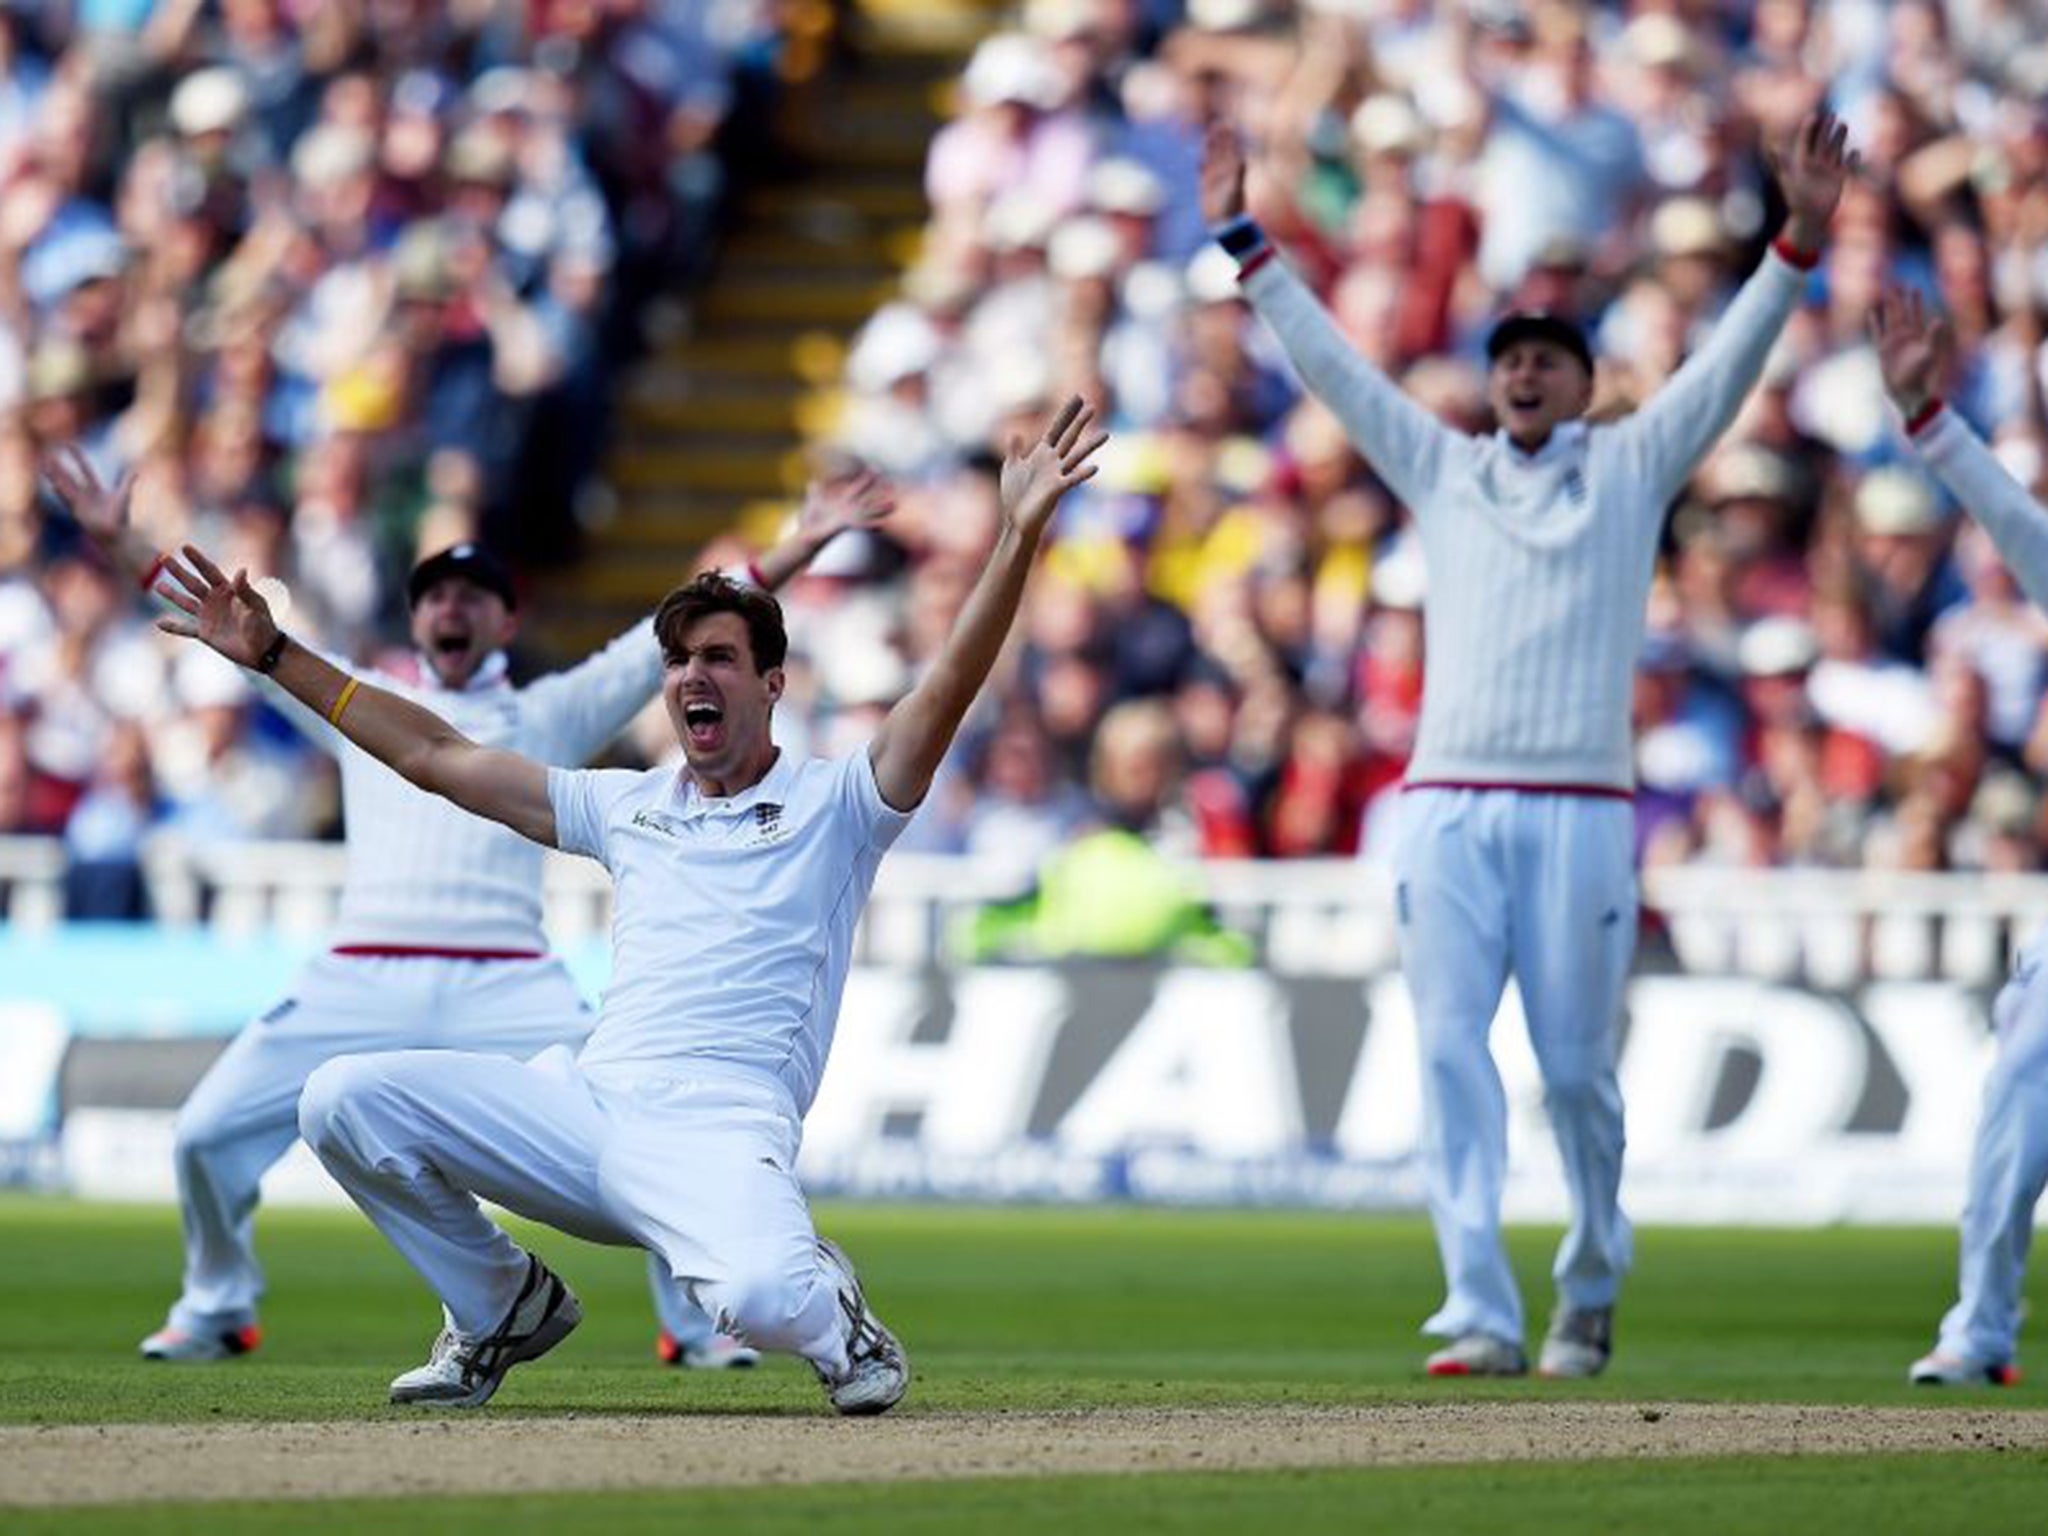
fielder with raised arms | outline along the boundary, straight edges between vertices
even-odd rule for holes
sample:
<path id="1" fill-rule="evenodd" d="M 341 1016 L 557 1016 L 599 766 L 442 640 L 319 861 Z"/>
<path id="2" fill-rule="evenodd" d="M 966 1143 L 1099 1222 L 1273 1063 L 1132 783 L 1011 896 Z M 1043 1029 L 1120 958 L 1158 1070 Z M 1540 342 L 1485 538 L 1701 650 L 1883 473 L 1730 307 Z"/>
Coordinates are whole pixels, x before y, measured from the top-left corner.
<path id="1" fill-rule="evenodd" d="M 340 761 L 347 864 L 333 946 L 302 970 L 287 995 L 244 1029 L 193 1090 L 177 1117 L 174 1155 L 185 1241 L 184 1285 L 164 1324 L 140 1343 L 145 1358 L 190 1362 L 240 1356 L 256 1346 L 263 1276 L 252 1238 L 261 1177 L 297 1139 L 299 1095 L 313 1070 L 339 1054 L 404 1047 L 490 1051 L 523 1057 L 588 1034 L 592 1015 L 541 931 L 541 850 L 513 834 L 409 786 L 289 696 L 277 695 L 296 725 Z M 462 543 L 419 562 L 408 580 L 411 638 L 421 658 L 418 685 L 386 677 L 383 684 L 439 712 L 475 740 L 575 767 L 611 741 L 659 689 L 663 659 L 647 619 L 580 664 L 518 688 L 508 682 L 505 650 L 518 628 L 515 588 L 505 570 L 482 546 Z M 792 577 L 845 528 L 875 524 L 894 505 L 888 484 L 860 465 L 809 486 L 795 532 L 752 567 L 748 578 L 772 589 Z M 126 516 L 132 477 L 107 491 L 76 449 L 47 458 L 45 475 L 88 533 L 146 588 L 164 563 Z M 725 1337 L 650 1258 L 660 1357 L 672 1364 L 712 1368 L 753 1363 L 754 1352 Z"/>
<path id="2" fill-rule="evenodd" d="M 1539 1363 L 1547 1376 L 1590 1377 L 1609 1362 L 1614 1301 L 1631 1256 L 1631 1232 L 1618 1203 L 1624 1141 L 1615 1034 L 1638 921 L 1633 859 L 1631 687 L 1661 528 L 1671 501 L 1736 412 L 1805 285 L 1852 161 L 1836 121 L 1820 114 L 1801 125 L 1778 168 L 1790 220 L 1702 347 L 1640 411 L 1613 424 L 1587 424 L 1594 363 L 1581 329 L 1565 316 L 1509 313 L 1489 333 L 1487 392 L 1499 429 L 1476 438 L 1446 427 L 1358 354 L 1246 213 L 1244 152 L 1228 126 L 1211 127 L 1203 172 L 1204 215 L 1238 263 L 1244 294 L 1279 338 L 1308 387 L 1341 419 L 1352 441 L 1415 518 L 1428 571 L 1425 689 L 1417 742 L 1407 771 L 1396 879 L 1399 948 L 1418 1023 L 1424 1109 L 1422 1164 L 1449 1296 L 1423 1330 L 1450 1340 L 1426 1361 L 1432 1375 L 1524 1373 L 1523 1307 L 1500 1235 L 1507 1110 L 1487 1037 L 1509 975 L 1517 980 L 1571 1199 L 1571 1220 L 1553 1270 L 1559 1296 Z"/>
<path id="3" fill-rule="evenodd" d="M 555 1047 L 529 1062 L 469 1052 L 394 1052 L 336 1059 L 313 1073 L 300 1105 L 300 1129 L 331 1172 L 443 1300 L 446 1324 L 425 1364 L 392 1382 L 393 1401 L 461 1407 L 485 1403 L 511 1365 L 542 1355 L 578 1324 L 581 1307 L 566 1285 L 483 1214 L 478 1197 L 591 1240 L 649 1248 L 729 1332 L 810 1361 L 839 1412 L 881 1413 L 903 1397 L 910 1371 L 899 1344 L 871 1311 L 846 1255 L 816 1234 L 795 1170 L 802 1121 L 826 1064 L 858 919 L 881 859 L 918 804 L 1008 635 L 1043 534 L 1061 494 L 1093 474 L 1092 413 L 1073 398 L 1029 453 L 1014 447 L 1001 472 L 999 536 L 950 636 L 917 686 L 891 710 L 867 748 L 837 760 L 789 758 L 770 737 L 786 644 L 779 607 L 762 591 L 708 574 L 669 595 L 654 618 L 664 663 L 662 697 L 685 759 L 681 770 L 571 771 L 473 741 L 418 704 L 353 678 L 285 637 L 241 572 L 231 579 L 190 546 L 156 589 L 188 616 L 158 621 L 247 667 L 268 667 L 281 686 L 406 780 L 534 841 L 599 859 L 615 880 L 614 977 L 582 1050 Z"/>
<path id="4" fill-rule="evenodd" d="M 1996 999 L 1997 1053 L 1985 1086 L 1961 1225 L 1959 1298 L 1941 1320 L 1936 1348 L 1909 1367 L 1909 1380 L 1925 1385 L 2016 1383 L 2016 1341 L 2024 1309 L 2022 1291 L 2036 1207 L 2048 1182 L 2048 973 L 2042 964 L 2046 931 L 2034 934 L 2016 955 L 2012 975 Z M 2036 606 L 2048 612 L 2048 514 L 1940 396 L 1951 343 L 1946 327 L 1930 315 L 1916 292 L 1892 291 L 1883 296 L 1872 324 L 1883 376 L 1915 449 L 1961 506 L 1984 527 L 2021 588 Z"/>

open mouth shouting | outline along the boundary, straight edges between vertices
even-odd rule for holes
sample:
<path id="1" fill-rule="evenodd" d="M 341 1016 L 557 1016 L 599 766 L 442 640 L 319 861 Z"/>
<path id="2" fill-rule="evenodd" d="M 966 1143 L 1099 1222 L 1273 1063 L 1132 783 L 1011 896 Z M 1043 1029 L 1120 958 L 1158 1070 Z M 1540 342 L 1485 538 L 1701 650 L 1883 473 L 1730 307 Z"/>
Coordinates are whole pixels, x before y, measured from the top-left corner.
<path id="1" fill-rule="evenodd" d="M 682 705 L 683 737 L 686 748 L 695 753 L 709 753 L 717 751 L 725 742 L 725 713 L 721 704 L 711 698 L 699 696 L 684 700 Z"/>
<path id="2" fill-rule="evenodd" d="M 460 687 L 467 680 L 477 659 L 477 636 L 470 629 L 435 629 L 426 637 L 425 648 L 431 667 L 443 686 Z"/>

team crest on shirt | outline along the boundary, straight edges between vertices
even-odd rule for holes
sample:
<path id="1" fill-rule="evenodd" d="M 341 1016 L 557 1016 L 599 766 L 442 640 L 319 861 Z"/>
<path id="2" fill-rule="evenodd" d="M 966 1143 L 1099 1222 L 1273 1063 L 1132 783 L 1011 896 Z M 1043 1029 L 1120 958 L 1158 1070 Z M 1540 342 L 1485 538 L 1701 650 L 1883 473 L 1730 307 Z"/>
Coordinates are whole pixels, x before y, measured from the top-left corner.
<path id="1" fill-rule="evenodd" d="M 1576 506 L 1584 506 L 1587 493 L 1585 477 L 1581 469 L 1575 465 L 1567 469 L 1562 481 L 1563 488 L 1570 501 Z"/>
<path id="2" fill-rule="evenodd" d="M 755 845 L 769 844 L 781 841 L 788 835 L 788 829 L 783 820 L 783 806 L 775 803 L 763 802 L 753 806 L 754 840 Z"/>

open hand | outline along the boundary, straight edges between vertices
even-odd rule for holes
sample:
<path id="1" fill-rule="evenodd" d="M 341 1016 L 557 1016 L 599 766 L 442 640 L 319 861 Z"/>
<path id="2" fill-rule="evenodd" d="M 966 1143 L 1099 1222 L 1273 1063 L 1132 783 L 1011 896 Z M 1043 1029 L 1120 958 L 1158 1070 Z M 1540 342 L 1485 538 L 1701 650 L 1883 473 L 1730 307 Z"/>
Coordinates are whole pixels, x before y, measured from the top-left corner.
<path id="1" fill-rule="evenodd" d="M 164 573 L 154 590 L 189 617 L 182 619 L 167 615 L 157 620 L 157 627 L 167 633 L 198 640 L 239 665 L 253 668 L 280 632 L 265 599 L 252 588 L 243 569 L 230 578 L 194 545 L 183 546 L 183 558 L 165 556 Z"/>
<path id="2" fill-rule="evenodd" d="M 1847 148 L 1847 130 L 1833 114 L 1819 109 L 1803 119 L 1784 152 L 1772 156 L 1772 167 L 1789 209 L 1787 233 L 1793 244 L 1803 250 L 1815 250 L 1823 243 L 1847 177 L 1860 170 L 1860 156 Z"/>
<path id="3" fill-rule="evenodd" d="M 41 471 L 71 514 L 94 540 L 103 545 L 114 545 L 127 525 L 136 472 L 131 466 L 110 490 L 103 486 L 86 455 L 74 442 L 47 449 L 40 458 Z"/>
<path id="4" fill-rule="evenodd" d="M 1041 437 L 1027 449 L 1022 440 L 1014 441 L 1001 467 L 999 490 L 1003 515 L 1012 528 L 1023 537 L 1036 538 L 1043 530 L 1062 494 L 1095 475 L 1098 466 L 1087 461 L 1107 440 L 1107 432 L 1088 433 L 1095 419 L 1095 412 L 1077 395 L 1070 397 Z"/>
<path id="5" fill-rule="evenodd" d="M 798 516 L 799 531 L 823 542 L 846 530 L 876 526 L 894 512 L 897 492 L 892 482 L 861 460 L 854 459 L 834 472 L 814 478 L 808 485 Z"/>
<path id="6" fill-rule="evenodd" d="M 1246 212 L 1246 161 L 1242 143 L 1236 128 L 1226 121 L 1218 120 L 1209 124 L 1204 137 L 1204 152 L 1200 180 L 1200 199 L 1202 215 L 1212 229 L 1229 222 Z"/>
<path id="7" fill-rule="evenodd" d="M 1894 286 L 1882 293 L 1870 326 L 1886 388 L 1901 410 L 1910 417 L 1940 393 L 1952 349 L 1952 335 L 1945 321 L 1929 312 L 1918 290 Z"/>

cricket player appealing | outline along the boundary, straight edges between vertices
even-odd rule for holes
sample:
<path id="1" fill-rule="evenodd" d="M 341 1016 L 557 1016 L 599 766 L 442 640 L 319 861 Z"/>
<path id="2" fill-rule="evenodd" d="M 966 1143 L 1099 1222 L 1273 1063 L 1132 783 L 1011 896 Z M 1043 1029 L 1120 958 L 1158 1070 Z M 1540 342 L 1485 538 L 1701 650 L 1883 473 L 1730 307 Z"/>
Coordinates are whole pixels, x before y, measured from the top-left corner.
<path id="1" fill-rule="evenodd" d="M 680 770 L 573 771 L 473 740 L 402 694 L 363 684 L 287 638 L 241 572 L 231 579 L 189 545 L 156 589 L 186 614 L 158 622 L 259 670 L 408 782 L 533 840 L 600 860 L 615 881 L 614 977 L 582 1049 L 555 1046 L 528 1062 L 463 1051 L 398 1051 L 333 1060 L 313 1073 L 299 1106 L 300 1130 L 331 1172 L 443 1300 L 446 1322 L 427 1363 L 392 1382 L 393 1401 L 470 1407 L 487 1401 L 510 1366 L 540 1356 L 577 1326 L 581 1307 L 566 1285 L 483 1214 L 478 1197 L 591 1240 L 649 1248 L 730 1333 L 810 1361 L 839 1412 L 881 1413 L 903 1397 L 910 1372 L 899 1343 L 871 1312 L 846 1255 L 816 1234 L 795 1171 L 802 1122 L 826 1064 L 857 923 L 881 858 L 918 804 L 1009 633 L 1041 538 L 1060 495 L 1094 473 L 1088 460 L 1106 439 L 1075 397 L 1028 453 L 1016 446 L 1001 470 L 999 536 L 949 638 L 918 685 L 892 709 L 867 748 L 837 760 L 790 758 L 770 737 L 787 646 L 778 605 L 761 591 L 709 574 L 670 594 L 653 621 L 664 664 L 661 694 L 685 760 Z"/>
<path id="2" fill-rule="evenodd" d="M 1923 1385 L 2016 1383 L 2016 1343 L 2023 1310 L 2022 1289 L 2036 1206 L 2048 1182 L 2048 972 L 2043 968 L 2045 929 L 2025 943 L 1994 1006 L 1998 1050 L 1986 1083 L 1961 1221 L 1960 1298 L 1942 1319 L 1935 1349 L 1909 1367 L 1909 1380 Z M 1951 344 L 1946 326 L 1932 318 L 1916 293 L 1895 291 L 1882 297 L 1872 325 L 1884 379 L 1918 454 L 1965 510 L 1984 527 L 2022 590 L 2036 606 L 2048 612 L 2048 512 L 2018 483 L 1968 425 L 1945 405 L 1939 392 Z"/>
<path id="3" fill-rule="evenodd" d="M 302 970 L 286 996 L 243 1030 L 197 1085 L 177 1116 L 174 1153 L 186 1248 L 183 1288 L 163 1327 L 141 1341 L 145 1358 L 200 1362 L 244 1354 L 258 1343 L 257 1303 L 264 1286 L 252 1235 L 261 1177 L 297 1139 L 299 1095 L 313 1070 L 336 1055 L 402 1047 L 488 1051 L 522 1058 L 587 1035 L 593 1020 L 565 967 L 550 954 L 541 928 L 541 849 L 406 783 L 289 696 L 279 696 L 291 720 L 339 759 L 346 830 L 346 871 L 333 947 Z M 518 628 L 515 590 L 505 569 L 477 544 L 460 544 L 420 562 L 408 581 L 411 638 L 422 660 L 416 686 L 386 677 L 383 685 L 438 711 L 477 741 L 576 767 L 614 738 L 660 687 L 663 654 L 646 619 L 577 666 L 517 689 L 507 681 L 505 648 Z M 876 523 L 893 505 L 887 483 L 859 466 L 809 487 L 796 531 L 751 568 L 750 578 L 771 589 L 797 573 L 842 529 Z M 107 491 L 76 449 L 46 459 L 46 477 L 86 530 L 146 588 L 163 566 L 154 546 L 126 520 L 132 478 Z M 650 1258 L 661 1357 L 670 1363 L 712 1368 L 753 1363 L 755 1352 L 724 1336 Z"/>
<path id="4" fill-rule="evenodd" d="M 1553 1268 L 1559 1296 L 1539 1363 L 1547 1376 L 1593 1376 L 1609 1361 L 1615 1296 L 1631 1255 L 1631 1231 L 1617 1203 L 1625 1135 L 1616 1071 L 1616 1026 L 1638 920 L 1633 860 L 1631 687 L 1661 526 L 1671 501 L 1738 408 L 1799 297 L 1853 160 L 1834 119 L 1820 114 L 1803 123 L 1777 168 L 1789 221 L 1702 347 L 1642 409 L 1614 424 L 1587 424 L 1594 364 L 1582 331 L 1563 316 L 1509 313 L 1489 333 L 1487 393 L 1499 430 L 1475 437 L 1448 428 L 1359 355 L 1246 214 L 1244 155 L 1233 130 L 1210 129 L 1201 190 L 1206 218 L 1239 265 L 1243 293 L 1279 338 L 1300 374 L 1416 520 L 1430 581 L 1424 631 L 1428 664 L 1418 737 L 1407 772 L 1395 874 L 1400 952 L 1418 1023 L 1424 1117 L 1421 1160 L 1449 1295 L 1423 1329 L 1450 1341 L 1426 1361 L 1431 1375 L 1525 1373 L 1523 1307 L 1499 1232 L 1506 1153 L 1506 1101 L 1487 1037 L 1509 975 L 1517 980 L 1571 1199 L 1571 1221 Z"/>

